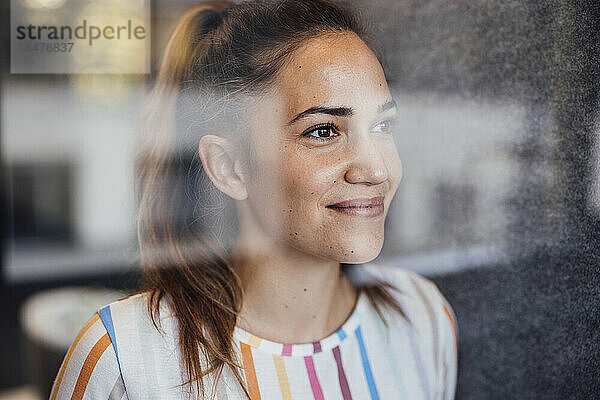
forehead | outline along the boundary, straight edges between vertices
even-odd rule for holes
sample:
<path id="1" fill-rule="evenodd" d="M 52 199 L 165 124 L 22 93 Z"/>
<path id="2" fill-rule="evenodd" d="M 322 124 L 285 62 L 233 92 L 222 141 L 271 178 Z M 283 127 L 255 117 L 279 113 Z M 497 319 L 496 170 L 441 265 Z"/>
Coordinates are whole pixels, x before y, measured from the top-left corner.
<path id="1" fill-rule="evenodd" d="M 290 115 L 316 105 L 345 105 L 357 110 L 375 110 L 377 106 L 390 98 L 389 91 L 383 70 L 375 55 L 355 33 L 335 33 L 311 39 L 293 53 L 289 63 L 279 72 L 273 88 L 275 99 L 285 115 Z"/>

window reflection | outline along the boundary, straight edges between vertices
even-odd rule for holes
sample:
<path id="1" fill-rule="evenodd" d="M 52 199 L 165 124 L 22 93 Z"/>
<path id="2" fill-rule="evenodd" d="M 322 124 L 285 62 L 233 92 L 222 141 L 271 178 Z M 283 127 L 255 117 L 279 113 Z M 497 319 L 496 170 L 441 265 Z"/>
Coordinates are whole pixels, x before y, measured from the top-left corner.
<path id="1" fill-rule="evenodd" d="M 483 1 L 475 3 L 466 1 L 356 0 L 373 23 L 373 32 L 384 50 L 384 66 L 398 110 L 395 138 L 403 165 L 403 178 L 388 216 L 382 260 L 442 280 L 469 331 L 472 351 L 463 357 L 473 363 L 494 346 L 504 345 L 510 339 L 494 341 L 487 335 L 512 320 L 513 314 L 496 314 L 496 296 L 502 296 L 501 311 L 517 309 L 539 290 L 536 306 L 550 305 L 585 322 L 591 333 L 597 329 L 577 299 L 584 297 L 588 308 L 595 294 L 600 207 L 600 148 L 598 48 L 598 10 L 589 2 Z M 4 300 L 16 314 L 25 297 L 42 288 L 74 283 L 109 282 L 120 289 L 134 282 L 138 265 L 136 222 L 139 165 L 134 163 L 143 138 L 139 136 L 141 112 L 154 81 L 167 40 L 177 19 L 193 4 L 187 1 L 151 1 L 151 74 L 8 74 L 8 48 L 3 48 L 1 155 L 5 170 L 6 210 L 2 273 L 7 287 L 18 294 Z M 180 216 L 193 215 L 194 205 L 187 194 L 195 188 L 185 173 L 194 166 L 191 154 L 171 153 L 179 164 L 172 177 L 173 189 L 181 199 Z M 567 276 L 568 268 L 548 267 L 536 258 L 541 254 L 569 255 L 584 252 L 586 269 Z M 24 373 L 0 369 L 0 388 L 25 384 Z M 33 16 L 40 7 L 68 7 L 68 1 L 25 1 Z M 474 399 L 486 391 L 476 383 L 459 383 L 459 393 Z M 535 326 L 511 326 L 513 334 L 536 341 Z M 575 322 L 554 318 L 552 326 L 563 324 L 565 337 L 576 335 Z M 518 267 L 532 270 L 507 282 L 497 277 Z M 572 295 L 565 311 L 549 301 L 566 293 Z M 124 64 L 141 62 L 125 48 L 118 54 Z M 495 369 L 480 369 L 476 378 L 505 379 L 494 375 Z M 473 301 L 460 296 L 461 283 L 473 290 Z M 20 334 L 15 326 L 5 341 L 10 344 Z M 520 347 L 502 360 L 524 357 Z M 559 282 L 571 282 L 572 287 L 555 286 L 550 274 Z M 16 348 L 7 350 L 16 358 L 23 356 Z M 9 26 L 9 13 L 4 13 L 3 26 Z M 468 366 L 462 365 L 464 378 L 468 379 Z M 128 271 L 134 279 L 120 279 Z M 533 283 L 544 282 L 543 291 Z"/>

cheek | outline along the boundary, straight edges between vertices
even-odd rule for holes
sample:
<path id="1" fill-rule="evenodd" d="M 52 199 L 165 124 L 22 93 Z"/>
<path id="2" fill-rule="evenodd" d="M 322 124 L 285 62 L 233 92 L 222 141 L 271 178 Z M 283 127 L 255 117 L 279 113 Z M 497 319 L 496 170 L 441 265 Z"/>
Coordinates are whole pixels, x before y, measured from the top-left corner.
<path id="1" fill-rule="evenodd" d="M 280 225 L 282 237 L 287 237 L 293 246 L 309 253 L 323 255 L 334 251 L 336 239 L 336 229 L 332 226 L 328 210 L 324 208 L 334 187 L 338 187 L 343 179 L 344 166 L 341 158 L 331 153 L 327 154 L 319 154 L 313 149 L 307 149 L 302 146 L 298 146 L 280 161 L 282 200 L 286 205 Z"/>
<path id="2" fill-rule="evenodd" d="M 268 229 L 277 231 L 279 235 L 289 235 L 296 241 L 312 237 L 323 228 L 323 206 L 324 198 L 331 188 L 343 178 L 343 167 L 339 159 L 326 154 L 316 155 L 314 151 L 299 145 L 289 144 L 282 146 L 278 149 L 271 152 L 263 152 L 257 156 L 249 197 L 252 207 Z"/>
<path id="3" fill-rule="evenodd" d="M 292 213 L 305 214 L 306 218 L 311 218 L 311 213 L 316 212 L 321 204 L 323 197 L 339 179 L 340 169 L 330 157 L 321 155 L 316 155 L 309 150 L 299 148 L 284 154 L 280 160 L 279 167 L 281 182 L 281 190 L 287 204 L 292 207 Z"/>
<path id="4" fill-rule="evenodd" d="M 390 180 L 392 187 L 392 194 L 394 193 L 397 187 L 402 179 L 403 175 L 403 166 L 395 145 L 396 144 L 391 145 L 383 146 L 381 150 L 386 165 L 388 170 Z"/>

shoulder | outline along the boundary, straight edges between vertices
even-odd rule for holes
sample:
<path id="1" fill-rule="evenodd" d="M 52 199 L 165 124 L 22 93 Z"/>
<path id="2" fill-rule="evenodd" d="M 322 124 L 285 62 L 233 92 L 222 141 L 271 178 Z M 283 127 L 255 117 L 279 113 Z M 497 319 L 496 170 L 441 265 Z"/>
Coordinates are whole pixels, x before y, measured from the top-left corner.
<path id="1" fill-rule="evenodd" d="M 98 314 L 109 335 L 116 354 L 117 360 L 125 378 L 129 367 L 139 367 L 140 360 L 147 362 L 152 361 L 144 356 L 151 352 L 158 358 L 164 356 L 166 352 L 170 354 L 176 347 L 175 341 L 177 336 L 177 325 L 175 316 L 166 297 L 160 300 L 159 314 L 158 312 L 153 319 L 149 305 L 150 298 L 149 293 L 139 293 L 106 305 L 98 310 Z"/>
<path id="2" fill-rule="evenodd" d="M 446 400 L 453 399 L 455 391 L 458 365 L 458 332 L 455 315 L 451 306 L 434 282 L 414 272 L 386 265 L 367 264 L 366 269 L 367 274 L 389 283 L 395 287 L 393 295 L 398 301 L 408 321 L 409 332 L 413 333 L 424 368 L 432 380 L 431 388 L 434 392 L 434 397 Z"/>
<path id="3" fill-rule="evenodd" d="M 423 305 L 428 304 L 433 306 L 450 307 L 448 302 L 433 281 L 412 271 L 383 264 L 370 264 L 363 265 L 367 273 L 377 279 L 385 281 L 397 288 L 405 300 L 421 302 Z"/>
<path id="4" fill-rule="evenodd" d="M 162 301 L 156 327 L 150 316 L 148 309 L 148 293 L 139 293 L 102 306 L 82 329 L 68 351 L 54 384 L 51 400 L 67 398 L 91 398 L 98 399 L 147 398 L 151 390 L 167 395 L 167 391 L 161 392 L 162 388 L 156 387 L 160 366 L 167 363 L 174 375 L 160 377 L 169 385 L 179 383 L 178 364 L 174 319 L 167 302 Z M 152 388 L 147 386 L 147 381 L 153 382 Z"/>
<path id="5" fill-rule="evenodd" d="M 179 395 L 181 389 L 178 385 L 182 384 L 178 328 L 177 320 L 168 298 L 164 297 L 160 300 L 159 313 L 152 318 L 149 306 L 150 297 L 149 293 L 145 292 L 130 296 L 102 307 L 98 313 L 110 337 L 115 352 L 118 365 L 126 388 L 127 395 L 130 399 L 149 398 L 157 395 L 162 398 L 167 398 Z"/>
<path id="6" fill-rule="evenodd" d="M 106 328 L 114 343 L 120 338 L 125 339 L 137 336 L 161 335 L 166 336 L 172 334 L 173 323 L 176 319 L 169 302 L 166 298 L 161 299 L 159 310 L 154 319 L 151 316 L 151 309 L 149 308 L 150 294 L 145 292 L 132 295 L 108 304 L 102 307 L 98 310 L 98 314 L 102 322 Z"/>
<path id="7" fill-rule="evenodd" d="M 68 398 L 80 399 L 87 398 L 109 398 L 111 393 L 119 399 L 124 395 L 124 388 L 115 352 L 111 342 L 110 336 L 100 318 L 96 312 L 81 330 L 73 342 L 64 358 L 54 383 L 50 400 Z"/>
<path id="8" fill-rule="evenodd" d="M 410 322 L 416 325 L 435 329 L 452 338 L 453 343 L 458 341 L 458 332 L 455 314 L 450 304 L 433 281 L 414 272 L 384 264 L 376 264 L 370 263 L 364 265 L 367 274 L 375 278 L 389 283 L 395 287 L 394 294 Z"/>

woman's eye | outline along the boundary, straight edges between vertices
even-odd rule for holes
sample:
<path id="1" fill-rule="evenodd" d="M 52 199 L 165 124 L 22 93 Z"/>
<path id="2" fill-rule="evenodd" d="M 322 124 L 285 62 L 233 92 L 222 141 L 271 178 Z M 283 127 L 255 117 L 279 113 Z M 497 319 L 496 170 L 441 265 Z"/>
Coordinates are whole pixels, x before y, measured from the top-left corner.
<path id="1" fill-rule="evenodd" d="M 373 129 L 373 131 L 378 132 L 387 133 L 391 133 L 394 120 L 390 119 L 379 122 Z"/>
<path id="2" fill-rule="evenodd" d="M 335 132 L 336 130 L 335 126 L 331 125 L 323 125 L 312 129 L 303 134 L 303 135 L 323 141 L 329 140 L 339 135 L 339 134 Z"/>

